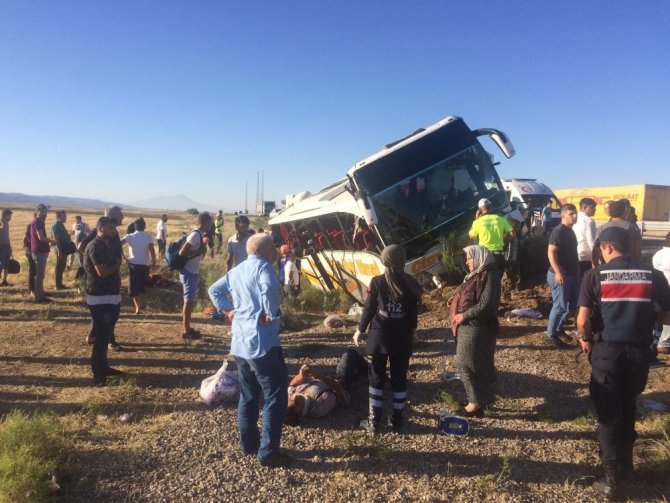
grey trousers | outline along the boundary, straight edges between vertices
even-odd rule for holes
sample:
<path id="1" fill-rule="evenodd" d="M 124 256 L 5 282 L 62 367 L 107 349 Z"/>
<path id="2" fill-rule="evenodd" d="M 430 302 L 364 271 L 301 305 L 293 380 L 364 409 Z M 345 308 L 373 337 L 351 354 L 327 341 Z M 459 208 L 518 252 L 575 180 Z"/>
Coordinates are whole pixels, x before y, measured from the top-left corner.
<path id="1" fill-rule="evenodd" d="M 49 253 L 44 253 L 32 254 L 33 259 L 35 262 L 36 268 L 36 272 L 34 288 L 35 300 L 41 300 L 44 296 L 44 281 L 46 269 L 46 265 Z"/>

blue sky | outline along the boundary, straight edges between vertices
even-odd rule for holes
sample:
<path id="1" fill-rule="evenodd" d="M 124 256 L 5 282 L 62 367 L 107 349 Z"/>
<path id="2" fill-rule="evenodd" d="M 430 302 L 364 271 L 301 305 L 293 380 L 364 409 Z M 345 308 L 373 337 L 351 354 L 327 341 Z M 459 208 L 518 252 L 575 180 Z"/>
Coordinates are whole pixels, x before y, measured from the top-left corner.
<path id="1" fill-rule="evenodd" d="M 265 199 L 281 199 L 288 193 L 318 189 L 343 176 L 353 163 L 379 150 L 382 145 L 449 115 L 460 115 L 472 127 L 496 127 L 509 134 L 518 155 L 507 162 L 487 139 L 483 145 L 497 157 L 501 177 L 537 177 L 554 188 L 640 183 L 669 184 L 670 84 L 670 1 L 348 1 L 56 1 L 2 0 L 0 12 L 0 191 L 102 198 L 122 202 L 183 193 L 197 201 L 228 209 L 243 209 L 246 182 L 250 210 L 255 200 L 257 171 L 265 171 Z"/>

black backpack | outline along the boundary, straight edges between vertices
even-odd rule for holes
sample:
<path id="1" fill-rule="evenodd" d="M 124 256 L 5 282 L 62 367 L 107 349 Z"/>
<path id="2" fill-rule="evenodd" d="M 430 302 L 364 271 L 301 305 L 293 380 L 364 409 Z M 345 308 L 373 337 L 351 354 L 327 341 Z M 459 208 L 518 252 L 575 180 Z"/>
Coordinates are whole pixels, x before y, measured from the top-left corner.
<path id="1" fill-rule="evenodd" d="M 165 257 L 165 263 L 168 268 L 172 270 L 178 270 L 183 268 L 190 259 L 195 257 L 186 258 L 188 257 L 179 255 L 179 252 L 187 240 L 188 234 L 183 235 L 182 238 L 175 242 L 170 243 L 166 248 Z M 199 230 L 195 229 L 193 230 L 198 233 L 200 240 L 200 250 L 203 245 L 202 233 Z"/>

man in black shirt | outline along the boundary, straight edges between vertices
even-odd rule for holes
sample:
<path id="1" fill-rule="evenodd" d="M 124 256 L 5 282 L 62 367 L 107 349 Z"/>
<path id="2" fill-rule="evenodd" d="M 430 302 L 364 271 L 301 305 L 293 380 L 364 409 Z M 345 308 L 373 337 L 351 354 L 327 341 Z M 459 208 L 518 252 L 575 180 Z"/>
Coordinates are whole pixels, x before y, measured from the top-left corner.
<path id="1" fill-rule="evenodd" d="M 95 386 L 105 386 L 107 376 L 118 374 L 117 370 L 110 368 L 107 361 L 107 349 L 119 316 L 121 300 L 120 289 L 121 282 L 119 270 L 122 255 L 120 245 L 112 238 L 117 234 L 114 221 L 107 217 L 101 217 L 98 221 L 96 227 L 96 236 L 86 247 L 84 254 L 84 268 L 86 275 L 86 302 L 91 315 L 91 331 L 95 339 L 93 345 L 91 363 Z"/>
<path id="2" fill-rule="evenodd" d="M 646 387 L 650 361 L 653 325 L 657 318 L 654 306 L 660 307 L 659 322 L 670 323 L 670 287 L 662 272 L 636 262 L 629 255 L 634 252 L 629 234 L 624 228 L 613 226 L 602 231 L 599 245 L 605 263 L 585 273 L 580 294 L 577 323 L 582 349 L 588 353 L 592 368 L 590 383 L 590 392 L 598 416 L 600 453 L 605 475 L 594 484 L 595 489 L 610 499 L 616 499 L 620 481 L 633 475 L 633 445 L 636 437 L 635 426 L 635 406 L 637 397 Z M 603 332 L 594 337 L 596 321 Z"/>
<path id="3" fill-rule="evenodd" d="M 112 206 L 105 209 L 105 217 L 108 217 L 113 223 L 117 227 L 121 225 L 124 219 L 124 215 L 121 207 L 117 206 Z M 96 238 L 97 234 L 95 230 L 87 235 L 77 246 L 77 251 L 83 254 L 84 251 L 88 244 Z M 121 352 L 122 348 L 116 341 L 115 334 L 112 333 L 109 343 L 109 349 Z M 118 246 L 122 254 L 122 247 L 120 242 L 120 238 L 117 229 L 111 238 Z M 92 325 L 86 337 L 86 342 L 89 344 L 93 344 L 94 340 L 94 336 L 92 332 Z"/>
<path id="4" fill-rule="evenodd" d="M 567 318 L 576 311 L 579 292 L 578 269 L 577 239 L 572 228 L 577 219 L 577 210 L 573 204 L 566 204 L 561 207 L 561 223 L 552 230 L 549 240 L 548 251 L 548 257 L 550 265 L 547 275 L 547 280 L 552 292 L 552 307 L 548 320 L 547 333 L 548 341 L 552 346 L 561 348 L 568 347 L 558 337 L 558 333 L 563 331 Z"/>

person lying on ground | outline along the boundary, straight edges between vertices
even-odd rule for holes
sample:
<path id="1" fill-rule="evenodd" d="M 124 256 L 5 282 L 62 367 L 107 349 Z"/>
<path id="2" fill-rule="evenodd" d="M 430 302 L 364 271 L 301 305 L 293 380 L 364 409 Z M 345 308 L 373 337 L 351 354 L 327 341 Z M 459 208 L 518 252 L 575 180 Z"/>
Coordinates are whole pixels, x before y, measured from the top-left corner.
<path id="1" fill-rule="evenodd" d="M 348 405 L 351 399 L 349 391 L 353 383 L 358 377 L 367 375 L 368 370 L 366 360 L 355 349 L 349 349 L 341 358 L 338 364 L 335 375 L 323 375 L 319 373 L 309 365 L 303 365 L 298 374 L 290 381 L 288 389 L 288 408 L 285 423 L 291 425 L 298 425 L 304 417 L 323 417 L 332 411 L 336 406 Z"/>

